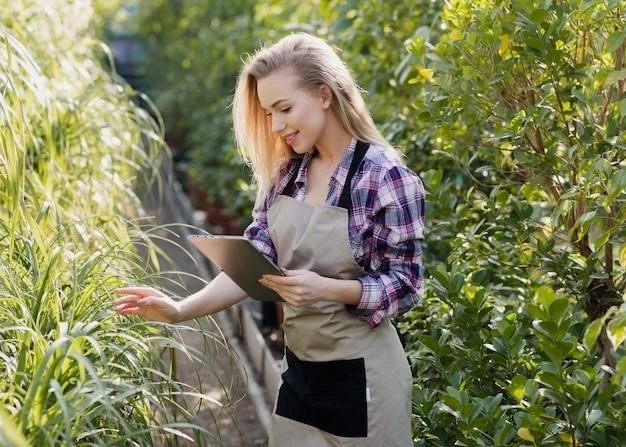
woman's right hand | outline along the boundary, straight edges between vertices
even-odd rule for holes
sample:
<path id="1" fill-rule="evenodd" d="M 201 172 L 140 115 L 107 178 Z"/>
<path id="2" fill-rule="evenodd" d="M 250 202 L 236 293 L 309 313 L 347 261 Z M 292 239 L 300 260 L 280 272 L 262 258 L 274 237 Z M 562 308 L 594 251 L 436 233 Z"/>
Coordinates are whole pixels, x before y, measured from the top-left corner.
<path id="1" fill-rule="evenodd" d="M 180 304 L 168 296 L 153 288 L 145 287 L 123 287 L 115 290 L 115 294 L 121 297 L 113 303 L 116 312 L 121 315 L 140 315 L 148 320 L 175 323 L 181 321 L 181 313 Z"/>

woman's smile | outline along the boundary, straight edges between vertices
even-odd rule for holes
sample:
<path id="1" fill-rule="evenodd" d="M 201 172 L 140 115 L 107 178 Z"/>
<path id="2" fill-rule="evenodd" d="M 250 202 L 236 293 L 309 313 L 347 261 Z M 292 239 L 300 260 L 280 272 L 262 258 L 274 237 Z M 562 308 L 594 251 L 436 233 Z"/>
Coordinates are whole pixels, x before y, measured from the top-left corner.
<path id="1" fill-rule="evenodd" d="M 296 140 L 299 131 L 295 131 L 297 132 L 293 132 L 284 136 L 284 138 L 286 142 L 289 146 L 293 146 Z"/>

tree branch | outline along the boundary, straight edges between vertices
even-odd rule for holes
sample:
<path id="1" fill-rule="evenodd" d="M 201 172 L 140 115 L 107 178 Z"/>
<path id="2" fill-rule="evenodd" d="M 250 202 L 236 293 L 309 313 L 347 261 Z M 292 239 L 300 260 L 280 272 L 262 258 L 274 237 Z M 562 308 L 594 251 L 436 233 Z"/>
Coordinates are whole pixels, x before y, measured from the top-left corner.
<path id="1" fill-rule="evenodd" d="M 610 237 L 605 246 L 605 269 L 608 276 L 608 280 L 612 283 L 614 278 L 612 277 L 613 271 L 613 244 Z M 606 224 L 607 230 L 613 227 L 614 221 L 614 215 L 613 211 L 610 207 L 606 219 Z"/>

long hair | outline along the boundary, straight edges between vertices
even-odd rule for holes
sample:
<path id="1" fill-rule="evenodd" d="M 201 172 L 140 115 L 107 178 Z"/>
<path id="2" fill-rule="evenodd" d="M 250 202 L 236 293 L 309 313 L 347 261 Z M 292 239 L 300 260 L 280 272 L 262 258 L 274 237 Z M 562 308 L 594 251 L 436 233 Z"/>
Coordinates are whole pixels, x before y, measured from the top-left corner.
<path id="1" fill-rule="evenodd" d="M 273 45 L 260 49 L 245 62 L 238 79 L 233 102 L 233 120 L 236 143 L 244 158 L 251 166 L 261 191 L 265 189 L 274 182 L 280 162 L 295 154 L 279 135 L 272 132 L 270 123 L 261 107 L 257 95 L 257 81 L 280 68 L 291 67 L 299 78 L 299 87 L 312 91 L 318 91 L 320 86 L 325 85 L 329 87 L 333 95 L 331 106 L 344 128 L 358 139 L 386 147 L 391 151 L 395 151 L 377 129 L 367 108 L 360 89 L 346 66 L 331 47 L 321 39 L 305 33 L 297 33 L 286 36 Z"/>

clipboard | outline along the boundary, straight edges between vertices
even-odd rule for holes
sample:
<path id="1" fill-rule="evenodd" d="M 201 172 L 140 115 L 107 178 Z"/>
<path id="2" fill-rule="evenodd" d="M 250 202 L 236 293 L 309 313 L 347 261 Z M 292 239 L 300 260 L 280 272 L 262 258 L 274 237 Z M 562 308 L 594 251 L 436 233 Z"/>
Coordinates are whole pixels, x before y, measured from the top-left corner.
<path id="1" fill-rule="evenodd" d="M 284 301 L 276 292 L 258 283 L 261 276 L 267 274 L 284 275 L 278 266 L 253 246 L 251 242 L 243 236 L 211 235 L 193 235 L 187 236 L 188 240 L 214 264 L 227 275 L 245 292 L 254 300 L 280 302 Z"/>

